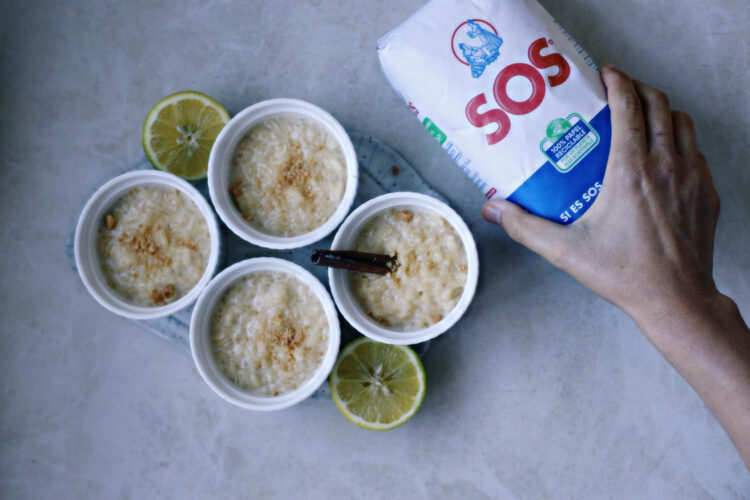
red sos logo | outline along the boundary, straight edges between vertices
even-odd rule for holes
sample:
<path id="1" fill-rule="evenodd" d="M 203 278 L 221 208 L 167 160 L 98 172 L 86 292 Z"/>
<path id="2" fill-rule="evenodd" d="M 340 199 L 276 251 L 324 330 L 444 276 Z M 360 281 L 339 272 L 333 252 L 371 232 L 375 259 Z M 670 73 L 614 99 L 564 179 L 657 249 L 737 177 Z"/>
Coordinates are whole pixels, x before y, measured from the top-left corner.
<path id="1" fill-rule="evenodd" d="M 540 38 L 531 43 L 528 50 L 528 57 L 531 64 L 521 63 L 513 63 L 503 68 L 497 75 L 493 84 L 493 97 L 499 107 L 490 109 L 482 113 L 478 112 L 478 108 L 488 103 L 484 93 L 479 94 L 469 101 L 465 109 L 466 117 L 471 125 L 480 128 L 493 123 L 497 124 L 497 130 L 486 135 L 486 140 L 490 146 L 503 140 L 509 132 L 511 127 L 509 115 L 525 115 L 533 111 L 540 106 L 545 96 L 546 86 L 545 78 L 538 70 L 543 69 L 557 67 L 557 73 L 547 77 L 550 87 L 554 87 L 560 85 L 566 81 L 570 74 L 570 66 L 562 55 L 556 52 L 542 55 L 541 51 L 549 46 L 546 38 Z M 525 100 L 519 101 L 515 100 L 508 95 L 508 82 L 515 77 L 523 77 L 531 84 L 531 93 Z"/>

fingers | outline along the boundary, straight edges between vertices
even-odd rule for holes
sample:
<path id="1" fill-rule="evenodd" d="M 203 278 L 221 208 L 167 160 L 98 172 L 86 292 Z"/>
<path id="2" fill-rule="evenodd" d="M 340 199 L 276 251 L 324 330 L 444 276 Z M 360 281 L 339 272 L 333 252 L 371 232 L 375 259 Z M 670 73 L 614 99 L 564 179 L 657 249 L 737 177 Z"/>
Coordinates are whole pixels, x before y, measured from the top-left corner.
<path id="1" fill-rule="evenodd" d="M 679 111 L 672 111 L 673 134 L 676 151 L 680 156 L 687 157 L 697 154 L 696 136 L 692 118 L 686 113 Z"/>
<path id="2" fill-rule="evenodd" d="M 572 253 L 572 242 L 573 236 L 569 226 L 564 226 L 531 214 L 516 204 L 502 199 L 496 199 L 485 203 L 482 212 L 485 219 L 501 226 L 511 238 L 544 257 L 554 265 L 563 268 L 567 259 Z"/>
<path id="3" fill-rule="evenodd" d="M 634 85 L 643 107 L 646 129 L 646 138 L 649 149 L 657 148 L 666 151 L 674 151 L 675 149 L 673 126 L 668 97 L 663 93 L 638 81 L 634 81 Z"/>
<path id="4" fill-rule="evenodd" d="M 602 80 L 607 90 L 608 101 L 611 112 L 612 134 L 611 156 L 618 155 L 634 156 L 640 154 L 645 154 L 647 147 L 642 103 L 636 91 L 633 81 L 625 74 L 610 65 L 603 65 L 601 72 Z"/>
<path id="5" fill-rule="evenodd" d="M 717 199 L 712 202 L 712 205 L 718 205 L 718 199 L 715 193 L 713 181 L 705 156 L 697 149 L 696 134 L 693 121 L 689 114 L 679 111 L 672 111 L 672 118 L 674 133 L 675 150 L 680 157 L 700 171 L 703 182 L 707 184 L 707 190 L 712 191 L 711 197 Z"/>

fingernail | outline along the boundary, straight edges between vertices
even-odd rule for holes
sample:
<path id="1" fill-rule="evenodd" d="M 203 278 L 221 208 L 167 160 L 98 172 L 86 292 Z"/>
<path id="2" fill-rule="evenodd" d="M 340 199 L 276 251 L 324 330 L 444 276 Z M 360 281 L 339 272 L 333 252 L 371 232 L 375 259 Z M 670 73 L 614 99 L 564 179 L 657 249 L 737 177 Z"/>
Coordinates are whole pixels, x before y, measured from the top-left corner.
<path id="1" fill-rule="evenodd" d="M 504 200 L 500 199 L 495 199 L 485 203 L 482 210 L 482 214 L 485 219 L 496 224 L 500 224 L 502 215 L 503 208 L 508 203 Z"/>
<path id="2" fill-rule="evenodd" d="M 617 67 L 610 63 L 606 63 L 603 65 L 603 69 L 607 69 L 607 70 L 619 73 L 623 73 Z"/>

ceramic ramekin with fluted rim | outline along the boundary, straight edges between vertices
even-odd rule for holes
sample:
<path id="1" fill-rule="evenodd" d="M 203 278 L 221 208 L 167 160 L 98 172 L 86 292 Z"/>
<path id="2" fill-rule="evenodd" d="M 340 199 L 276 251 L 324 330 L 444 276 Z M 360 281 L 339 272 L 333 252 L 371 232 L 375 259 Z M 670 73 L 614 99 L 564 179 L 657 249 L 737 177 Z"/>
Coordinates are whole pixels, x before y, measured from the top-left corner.
<path id="1" fill-rule="evenodd" d="M 206 287 L 197 302 L 193 311 L 190 326 L 190 346 L 195 364 L 200 374 L 207 384 L 220 396 L 227 401 L 243 408 L 261 411 L 279 410 L 296 404 L 310 396 L 325 380 L 332 369 L 338 353 L 340 341 L 340 326 L 336 309 L 331 297 L 319 280 L 301 266 L 279 258 L 262 257 L 241 261 L 220 272 Z M 227 289 L 243 277 L 258 271 L 272 271 L 288 273 L 306 284 L 320 301 L 329 325 L 328 343 L 321 364 L 310 378 L 296 389 L 278 396 L 269 396 L 259 395 L 239 387 L 224 376 L 216 364 L 212 351 L 210 335 L 212 313 Z"/>
<path id="2" fill-rule="evenodd" d="M 479 260 L 474 239 L 468 227 L 460 216 L 445 203 L 424 194 L 409 192 L 395 192 L 378 196 L 361 205 L 348 216 L 339 229 L 332 243 L 332 250 L 350 250 L 361 228 L 375 215 L 385 210 L 397 208 L 402 209 L 414 208 L 431 211 L 441 216 L 454 228 L 463 244 L 467 260 L 467 278 L 462 295 L 454 308 L 438 322 L 426 328 L 412 331 L 401 331 L 384 327 L 368 316 L 363 309 L 351 290 L 348 271 L 332 268 L 328 270 L 329 281 L 334 299 L 338 308 L 347 321 L 359 332 L 374 340 L 390 344 L 405 345 L 420 343 L 432 339 L 445 332 L 457 322 L 468 308 L 474 296 L 478 280 Z"/>
<path id="3" fill-rule="evenodd" d="M 259 102 L 245 109 L 232 118 L 222 130 L 214 143 L 209 157 L 208 184 L 211 199 L 221 220 L 237 235 L 252 244 L 271 249 L 288 249 L 301 247 L 315 242 L 329 235 L 341 222 L 349 211 L 356 193 L 359 175 L 357 158 L 352 142 L 345 130 L 335 118 L 323 109 L 305 101 L 294 99 L 279 98 Z M 307 233 L 290 237 L 272 235 L 259 231 L 244 220 L 235 205 L 229 192 L 229 175 L 232 159 L 237 146 L 244 136 L 255 126 L 268 119 L 280 115 L 300 115 L 315 121 L 332 134 L 341 147 L 346 164 L 347 178 L 345 191 L 337 209 L 327 221 L 317 228 Z"/>
<path id="4" fill-rule="evenodd" d="M 77 223 L 74 239 L 74 256 L 79 275 L 90 294 L 105 308 L 119 315 L 133 319 L 151 319 L 172 314 L 188 306 L 195 301 L 215 272 L 219 259 L 221 245 L 219 227 L 212 209 L 208 202 L 192 185 L 170 173 L 154 170 L 136 170 L 117 176 L 100 187 L 86 203 Z M 148 307 L 134 305 L 108 286 L 101 265 L 97 247 L 97 232 L 102 219 L 113 204 L 131 189 L 147 185 L 155 185 L 178 190 L 194 202 L 205 219 L 210 238 L 210 247 L 207 265 L 200 279 L 188 293 L 173 302 L 162 306 Z"/>

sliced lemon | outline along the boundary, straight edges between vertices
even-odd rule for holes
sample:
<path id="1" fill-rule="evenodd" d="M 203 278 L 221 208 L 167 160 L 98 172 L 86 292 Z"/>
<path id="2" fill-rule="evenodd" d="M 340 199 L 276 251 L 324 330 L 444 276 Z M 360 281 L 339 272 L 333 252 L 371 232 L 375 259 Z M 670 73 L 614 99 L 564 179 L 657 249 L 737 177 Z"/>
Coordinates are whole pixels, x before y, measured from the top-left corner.
<path id="1" fill-rule="evenodd" d="M 347 419 L 358 426 L 371 430 L 387 430 L 395 428 L 407 422 L 418 410 L 424 398 L 426 383 L 424 369 L 419 358 L 413 350 L 406 346 L 386 345 L 363 337 L 348 344 L 340 354 L 330 377 L 331 392 L 334 402 Z"/>
<path id="2" fill-rule="evenodd" d="M 143 146 L 147 157 L 155 168 L 167 171 L 187 180 L 197 180 L 206 177 L 209 154 L 216 137 L 229 120 L 229 115 L 223 106 L 210 97 L 196 91 L 185 91 L 170 95 L 157 103 L 148 114 L 143 127 Z"/>

